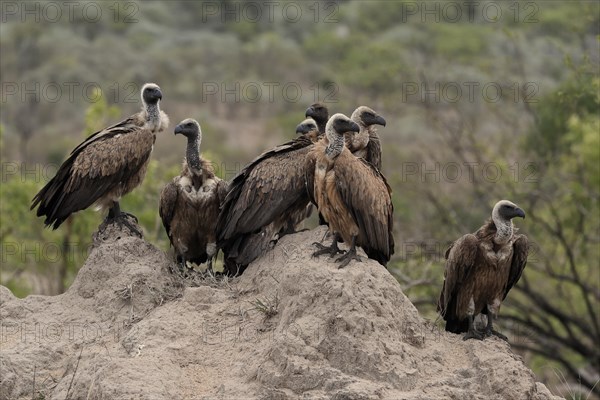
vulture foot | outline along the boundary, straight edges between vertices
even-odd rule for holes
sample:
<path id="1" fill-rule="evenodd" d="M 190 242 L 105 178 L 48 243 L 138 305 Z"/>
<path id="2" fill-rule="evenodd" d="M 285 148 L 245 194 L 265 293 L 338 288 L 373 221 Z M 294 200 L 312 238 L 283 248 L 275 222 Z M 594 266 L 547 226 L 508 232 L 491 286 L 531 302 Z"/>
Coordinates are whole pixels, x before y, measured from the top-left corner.
<path id="1" fill-rule="evenodd" d="M 484 336 L 484 334 L 474 329 L 471 329 L 464 335 L 463 340 L 473 339 L 482 340 L 483 340 Z"/>
<path id="2" fill-rule="evenodd" d="M 324 254 L 329 254 L 329 257 L 333 257 L 337 254 L 342 254 L 345 252 L 339 248 L 336 240 L 334 240 L 331 246 L 325 246 L 317 242 L 314 242 L 313 245 L 317 247 L 319 250 L 315 251 L 312 255 L 313 257 L 317 257 Z"/>
<path id="3" fill-rule="evenodd" d="M 504 335 L 497 331 L 492 329 L 493 330 L 486 330 L 484 333 L 485 337 L 495 336 L 503 340 L 508 342 L 508 338 Z"/>
<path id="4" fill-rule="evenodd" d="M 353 260 L 355 260 L 362 263 L 362 259 L 358 256 L 355 248 L 353 247 L 342 256 L 337 259 L 336 258 L 336 262 L 340 262 L 340 264 L 337 269 L 340 269 L 345 267 Z"/>
<path id="5" fill-rule="evenodd" d="M 143 238 L 143 233 L 137 224 L 137 218 L 133 217 L 136 223 L 130 222 L 129 218 L 132 214 L 125 213 L 121 213 L 120 215 L 106 222 L 110 223 L 114 223 L 118 225 L 121 230 L 124 227 L 128 228 L 132 233 L 141 238 Z"/>

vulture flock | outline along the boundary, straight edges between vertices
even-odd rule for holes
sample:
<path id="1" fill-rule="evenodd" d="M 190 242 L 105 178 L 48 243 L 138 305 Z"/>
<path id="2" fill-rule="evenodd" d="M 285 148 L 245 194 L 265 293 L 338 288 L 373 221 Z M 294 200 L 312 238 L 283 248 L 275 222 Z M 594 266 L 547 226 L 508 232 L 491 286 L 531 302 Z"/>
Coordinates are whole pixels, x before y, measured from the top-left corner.
<path id="1" fill-rule="evenodd" d="M 360 106 L 348 117 L 339 113 L 330 116 L 325 104 L 315 103 L 306 110 L 305 119 L 296 128 L 296 137 L 259 155 L 228 183 L 216 176 L 210 162 L 200 156 L 202 137 L 201 125 L 194 119 L 185 119 L 175 127 L 174 134 L 185 136 L 187 143 L 181 173 L 165 186 L 160 195 L 159 213 L 179 265 L 183 268 L 204 263 L 210 269 L 219 249 L 224 253 L 224 274 L 231 276 L 240 275 L 250 263 L 273 247 L 283 235 L 294 233 L 316 205 L 320 224 L 328 226 L 332 243 L 328 246 L 316 242 L 313 256 L 341 254 L 336 260 L 340 269 L 360 259 L 356 247 L 361 247 L 367 256 L 385 267 L 394 253 L 393 222 L 393 206 L 390 187 L 381 171 L 382 149 L 376 126 L 386 126 L 386 120 L 369 107 Z M 100 209 L 108 209 L 108 214 L 100 229 L 112 223 L 125 227 L 141 237 L 136 218 L 120 209 L 119 200 L 142 183 L 157 134 L 168 128 L 168 116 L 160 108 L 162 93 L 158 85 L 148 82 L 141 90 L 142 110 L 123 121 L 94 133 L 74 149 L 55 175 L 33 198 L 31 209 L 37 208 L 37 216 L 43 216 L 45 225 L 57 229 L 70 215 L 93 205 Z M 491 218 L 473 234 L 467 234 L 455 241 L 446 252 L 444 281 L 437 308 L 446 323 L 446 330 L 455 333 L 465 333 L 464 338 L 482 339 L 490 334 L 507 339 L 493 328 L 493 319 L 497 317 L 500 305 L 520 277 L 526 264 L 528 249 L 527 237 L 518 233 L 511 220 L 516 217 L 525 218 L 525 212 L 509 200 L 501 200 L 494 206 Z M 474 327 L 474 317 L 479 314 L 487 315 L 487 325 L 483 333 Z M 341 250 L 337 245 L 343 241 L 349 250 Z"/>

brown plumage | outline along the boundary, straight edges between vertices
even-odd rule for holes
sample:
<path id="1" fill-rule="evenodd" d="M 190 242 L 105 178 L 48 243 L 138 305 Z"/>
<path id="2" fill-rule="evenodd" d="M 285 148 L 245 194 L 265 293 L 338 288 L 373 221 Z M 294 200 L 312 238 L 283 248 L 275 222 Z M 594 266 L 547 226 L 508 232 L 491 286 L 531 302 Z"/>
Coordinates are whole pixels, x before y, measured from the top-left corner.
<path id="1" fill-rule="evenodd" d="M 45 225 L 56 229 L 73 213 L 95 204 L 99 209 L 109 208 L 108 220 L 115 219 L 133 229 L 136 233 L 141 234 L 123 218 L 119 206 L 120 198 L 138 186 L 144 178 L 157 132 L 164 130 L 168 125 L 168 117 L 159 109 L 159 103 L 162 98 L 162 93 L 156 84 L 149 83 L 144 85 L 141 93 L 143 105 L 142 110 L 123 121 L 93 134 L 75 148 L 60 167 L 57 173 L 39 192 L 33 199 L 31 209 L 39 205 L 36 216 L 45 216 Z"/>
<path id="2" fill-rule="evenodd" d="M 525 218 L 525 212 L 509 201 L 503 200 L 495 205 L 491 218 L 476 233 L 465 235 L 453 243 L 446 252 L 445 279 L 438 303 L 438 310 L 446 321 L 446 330 L 455 333 L 467 332 L 464 338 L 481 338 L 494 334 L 506 340 L 504 336 L 493 330 L 493 319 L 497 317 L 500 306 L 510 290 L 518 281 L 526 264 L 528 252 L 528 238 L 524 235 L 516 233 L 517 229 L 513 227 L 512 218 L 517 217 Z M 487 314 L 488 322 L 485 332 L 481 333 L 473 327 L 473 318 L 480 313 Z"/>
<path id="3" fill-rule="evenodd" d="M 306 184 L 310 196 L 329 225 L 335 237 L 331 248 L 316 244 L 321 250 L 316 252 L 315 256 L 327 253 L 332 255 L 338 252 L 337 242 L 340 238 L 351 246 L 349 251 L 338 259 L 342 268 L 352 260 L 361 260 L 356 254 L 355 246 L 361 246 L 369 257 L 385 266 L 394 252 L 394 244 L 392 232 L 393 224 L 393 206 L 391 200 L 391 190 L 386 181 L 379 171 L 366 161 L 353 155 L 344 145 L 344 132 L 359 132 L 361 127 L 342 114 L 334 114 L 327 123 L 326 132 L 328 143 L 323 140 L 317 143 L 307 157 L 306 174 Z"/>
<path id="4" fill-rule="evenodd" d="M 319 131 L 320 135 L 325 135 L 325 130 L 326 124 L 329 118 L 329 112 L 327 106 L 322 103 L 318 102 L 314 103 L 306 110 L 305 115 L 306 118 L 312 118 L 317 124 Z"/>
<path id="5" fill-rule="evenodd" d="M 177 259 L 184 267 L 189 263 L 200 264 L 208 261 L 208 267 L 212 269 L 212 262 L 217 253 L 216 240 L 216 224 L 219 213 L 220 204 L 227 192 L 227 183 L 216 176 L 210 162 L 200 157 L 200 147 L 202 135 L 199 123 L 192 119 L 186 119 L 175 127 L 174 133 L 183 135 L 187 137 L 186 157 L 183 163 L 181 174 L 174 179 L 161 191 L 159 213 L 171 244 L 174 248 Z"/>
<path id="6" fill-rule="evenodd" d="M 351 120 L 358 124 L 360 128 L 360 132 L 356 134 L 348 132 L 345 136 L 347 148 L 356 156 L 364 159 L 381 171 L 381 146 L 379 137 L 375 125 L 379 125 L 386 126 L 386 122 L 384 118 L 380 116 L 370 108 L 365 106 L 360 106 L 352 113 Z"/>
<path id="7" fill-rule="evenodd" d="M 270 248 L 280 235 L 292 232 L 297 224 L 305 218 L 309 201 L 305 188 L 304 175 L 305 158 L 316 139 L 316 133 L 313 129 L 291 141 L 264 152 L 249 164 L 232 180 L 229 191 L 223 203 L 217 226 L 217 235 L 218 247 L 224 251 L 226 273 L 233 275 L 243 272 L 247 265 Z"/>

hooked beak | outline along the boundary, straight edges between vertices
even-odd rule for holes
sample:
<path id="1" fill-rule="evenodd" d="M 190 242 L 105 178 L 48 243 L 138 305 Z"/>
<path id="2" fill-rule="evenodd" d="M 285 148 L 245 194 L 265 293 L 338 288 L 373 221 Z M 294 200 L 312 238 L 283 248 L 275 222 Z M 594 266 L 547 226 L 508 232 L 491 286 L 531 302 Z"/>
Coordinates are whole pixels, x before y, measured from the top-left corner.
<path id="1" fill-rule="evenodd" d="M 374 121 L 374 124 L 377 124 L 385 127 L 386 125 L 386 121 L 383 117 L 379 116 L 377 116 Z"/>
<path id="2" fill-rule="evenodd" d="M 176 135 L 179 134 L 183 134 L 183 127 L 182 129 L 181 125 L 177 125 L 174 130 L 174 134 Z"/>
<path id="3" fill-rule="evenodd" d="M 312 106 L 306 109 L 305 116 L 306 118 L 310 117 L 314 117 L 315 110 Z"/>
<path id="4" fill-rule="evenodd" d="M 515 212 L 515 216 L 520 217 L 524 219 L 525 219 L 525 212 L 520 208 L 516 208 Z"/>

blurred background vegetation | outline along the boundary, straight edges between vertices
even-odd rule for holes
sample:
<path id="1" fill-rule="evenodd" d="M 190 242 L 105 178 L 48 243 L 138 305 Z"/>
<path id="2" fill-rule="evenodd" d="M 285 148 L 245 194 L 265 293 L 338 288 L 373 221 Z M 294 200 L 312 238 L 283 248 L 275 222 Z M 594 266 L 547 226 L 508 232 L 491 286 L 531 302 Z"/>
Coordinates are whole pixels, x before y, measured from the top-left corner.
<path id="1" fill-rule="evenodd" d="M 594 1 L 490 1 L 455 2 L 333 1 L 295 2 L 167 1 L 79 2 L 70 10 L 60 2 L 3 2 L 0 29 L 0 68 L 2 85 L 0 117 L 1 188 L 0 195 L 1 282 L 19 296 L 63 293 L 85 260 L 92 234 L 103 217 L 91 209 L 78 213 L 56 231 L 47 230 L 29 209 L 31 197 L 49 180 L 71 149 L 89 134 L 138 110 L 140 86 L 149 80 L 160 84 L 164 94 L 162 105 L 173 125 L 187 116 L 200 120 L 204 134 L 202 154 L 216 164 L 219 175 L 229 179 L 260 151 L 294 137 L 294 126 L 303 119 L 305 107 L 317 100 L 326 102 L 332 112 L 350 113 L 359 104 L 369 105 L 385 117 L 389 125 L 379 130 L 383 143 L 384 171 L 394 191 L 396 251 L 390 269 L 424 317 L 436 322 L 435 303 L 443 278 L 443 255 L 448 243 L 483 224 L 496 200 L 507 198 L 522 206 L 528 219 L 515 222 L 533 243 L 526 271 L 501 311 L 500 324 L 515 348 L 553 392 L 575 399 L 599 395 L 600 344 L 600 144 L 599 3 Z M 143 185 L 123 200 L 122 208 L 137 215 L 149 240 L 166 251 L 169 247 L 156 210 L 161 187 L 179 172 L 185 141 L 167 132 L 158 137 L 150 168 Z"/>

